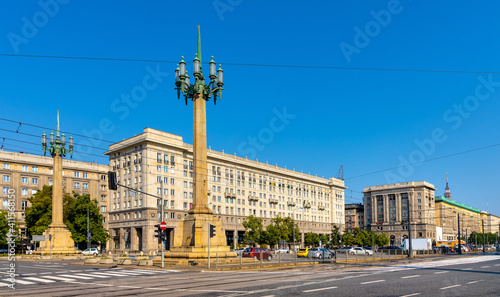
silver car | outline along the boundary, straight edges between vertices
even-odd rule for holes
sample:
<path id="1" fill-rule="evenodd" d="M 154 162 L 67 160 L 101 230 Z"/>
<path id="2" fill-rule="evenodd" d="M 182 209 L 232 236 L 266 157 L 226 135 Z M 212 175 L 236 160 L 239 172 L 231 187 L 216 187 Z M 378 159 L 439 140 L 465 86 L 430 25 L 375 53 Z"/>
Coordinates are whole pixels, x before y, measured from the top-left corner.
<path id="1" fill-rule="evenodd" d="M 364 255 L 373 255 L 373 251 L 371 250 L 366 249 L 361 247 L 355 247 L 349 251 L 349 254 L 355 255 L 353 254 Z"/>
<path id="2" fill-rule="evenodd" d="M 332 253 L 328 250 L 324 248 L 313 248 L 309 249 L 308 257 L 322 259 L 323 257 L 328 259 L 332 258 Z"/>

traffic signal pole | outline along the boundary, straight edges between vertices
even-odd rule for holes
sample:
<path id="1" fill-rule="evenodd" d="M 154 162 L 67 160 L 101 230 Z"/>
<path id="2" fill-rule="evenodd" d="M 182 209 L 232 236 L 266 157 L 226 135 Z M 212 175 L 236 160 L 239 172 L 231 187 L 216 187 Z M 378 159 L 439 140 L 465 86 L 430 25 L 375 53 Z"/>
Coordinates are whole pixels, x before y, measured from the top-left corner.
<path id="1" fill-rule="evenodd" d="M 208 232 L 208 269 L 210 269 L 210 246 L 211 236 L 211 232 Z M 211 226 L 213 225 L 209 225 L 209 229 L 211 229 Z"/>
<path id="2" fill-rule="evenodd" d="M 161 243 L 161 267 L 164 268 L 164 247 L 165 237 L 164 230 L 162 230 L 161 238 L 159 238 L 159 239 Z M 164 219 L 163 216 L 163 205 L 164 201 L 163 200 L 164 191 L 163 186 L 163 179 L 161 182 L 161 191 L 160 210 L 160 220 L 162 223 Z"/>

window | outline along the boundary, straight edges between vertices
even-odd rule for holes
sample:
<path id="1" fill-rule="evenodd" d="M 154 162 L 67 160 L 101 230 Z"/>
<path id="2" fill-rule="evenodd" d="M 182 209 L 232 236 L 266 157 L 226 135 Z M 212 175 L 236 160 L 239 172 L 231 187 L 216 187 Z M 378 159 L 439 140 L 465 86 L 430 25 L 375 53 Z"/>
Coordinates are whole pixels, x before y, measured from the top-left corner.
<path id="1" fill-rule="evenodd" d="M 23 184 L 27 184 L 28 182 L 28 178 L 26 177 L 22 177 L 22 182 Z"/>
<path id="2" fill-rule="evenodd" d="M 10 182 L 10 176 L 8 175 L 4 175 L 3 177 L 3 181 L 6 182 Z"/>
<path id="3" fill-rule="evenodd" d="M 106 213 L 106 206 L 101 206 L 101 211 L 100 209 L 101 213 Z"/>
<path id="4" fill-rule="evenodd" d="M 49 180 L 49 185 L 53 185 L 53 180 Z"/>
<path id="5" fill-rule="evenodd" d="M 28 196 L 29 194 L 28 193 L 28 189 L 24 189 L 23 187 L 22 191 L 21 191 L 23 196 Z"/>
<path id="6" fill-rule="evenodd" d="M 4 199 L 3 202 L 2 208 L 4 209 L 8 209 L 9 207 L 9 203 L 7 199 Z"/>
<path id="7" fill-rule="evenodd" d="M 28 172 L 28 166 L 22 166 L 22 171 L 24 172 Z"/>
<path id="8" fill-rule="evenodd" d="M 106 202 L 106 195 L 101 195 L 101 202 Z"/>
<path id="9" fill-rule="evenodd" d="M 28 205 L 28 201 L 21 201 L 21 208 L 23 211 L 26 210 L 26 209 Z"/>
<path id="10" fill-rule="evenodd" d="M 171 214 L 171 219 L 175 219 L 175 214 L 173 211 Z"/>
<path id="11" fill-rule="evenodd" d="M 3 163 L 3 169 L 10 169 L 10 164 L 6 163 Z"/>
<path id="12" fill-rule="evenodd" d="M 82 186 L 83 189 L 88 189 L 88 183 L 83 183 Z"/>
<path id="13" fill-rule="evenodd" d="M 172 188 L 170 194 L 171 192 L 171 196 L 175 196 L 175 190 L 173 189 Z"/>
<path id="14" fill-rule="evenodd" d="M 175 185 L 175 181 L 174 178 L 172 178 L 170 179 L 171 183 L 170 181 L 171 185 Z"/>
<path id="15" fill-rule="evenodd" d="M 161 183 L 162 181 L 162 180 L 161 176 L 157 176 L 157 183 Z"/>
<path id="16" fill-rule="evenodd" d="M 88 178 L 88 173 L 83 173 L 82 176 L 84 178 Z"/>
<path id="17" fill-rule="evenodd" d="M 38 183 L 38 178 L 32 178 L 32 184 L 37 185 Z"/>
<path id="18" fill-rule="evenodd" d="M 74 188 L 78 188 L 76 189 L 80 188 L 80 183 L 79 182 L 75 182 L 74 184 Z"/>
<path id="19" fill-rule="evenodd" d="M 32 167 L 32 172 L 37 173 L 38 171 L 38 167 Z"/>
<path id="20" fill-rule="evenodd" d="M 74 177 L 80 177 L 80 172 L 74 172 Z"/>
<path id="21" fill-rule="evenodd" d="M 33 189 L 31 191 L 31 195 L 35 195 L 38 191 L 39 190 Z"/>
<path id="22" fill-rule="evenodd" d="M 162 168 L 162 166 L 161 165 L 157 165 L 157 171 L 160 172 L 161 172 Z"/>
<path id="23" fill-rule="evenodd" d="M 4 194 L 8 194 L 9 192 L 9 187 L 3 187 L 3 192 L 2 193 Z"/>

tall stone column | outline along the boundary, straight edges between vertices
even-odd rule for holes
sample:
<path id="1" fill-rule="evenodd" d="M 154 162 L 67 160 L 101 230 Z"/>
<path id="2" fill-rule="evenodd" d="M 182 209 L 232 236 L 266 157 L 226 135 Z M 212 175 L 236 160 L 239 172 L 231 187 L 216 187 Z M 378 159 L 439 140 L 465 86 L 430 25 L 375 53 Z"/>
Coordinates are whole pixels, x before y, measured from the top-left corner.
<path id="1" fill-rule="evenodd" d="M 53 178 L 52 201 L 52 223 L 48 226 L 55 227 L 66 227 L 63 222 L 63 193 L 62 160 L 62 156 L 57 152 L 53 159 Z"/>
<path id="2" fill-rule="evenodd" d="M 383 196 L 383 205 L 384 219 L 384 223 L 388 223 L 390 222 L 389 215 L 389 206 L 388 195 L 386 194 L 384 195 Z"/>
<path id="3" fill-rule="evenodd" d="M 402 209 L 401 208 L 401 197 L 400 193 L 396 193 L 398 194 L 395 194 L 395 200 L 396 206 L 395 204 L 396 210 L 396 221 L 397 223 L 401 223 L 402 218 L 401 213 Z"/>
<path id="4" fill-rule="evenodd" d="M 131 242 L 130 246 L 130 250 L 133 251 L 137 251 L 138 249 L 139 243 L 138 245 L 137 230 L 135 227 L 131 227 L 130 230 L 130 237 L 131 235 L 130 242 Z"/>

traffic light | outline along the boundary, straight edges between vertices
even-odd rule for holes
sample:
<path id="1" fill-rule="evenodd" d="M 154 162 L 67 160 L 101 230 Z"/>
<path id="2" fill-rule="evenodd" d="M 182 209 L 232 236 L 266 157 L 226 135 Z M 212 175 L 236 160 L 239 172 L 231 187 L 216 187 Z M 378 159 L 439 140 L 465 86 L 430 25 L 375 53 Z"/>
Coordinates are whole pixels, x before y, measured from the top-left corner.
<path id="1" fill-rule="evenodd" d="M 210 224 L 210 238 L 214 237 L 215 235 L 216 237 L 216 226 Z"/>
<path id="2" fill-rule="evenodd" d="M 108 171 L 108 184 L 109 190 L 117 190 L 117 183 L 116 172 Z"/>
<path id="3" fill-rule="evenodd" d="M 155 229 L 156 228 L 154 232 L 155 232 L 154 238 L 155 237 L 159 238 L 158 239 L 158 241 L 163 241 L 163 230 L 161 230 L 160 225 L 154 225 Z"/>

